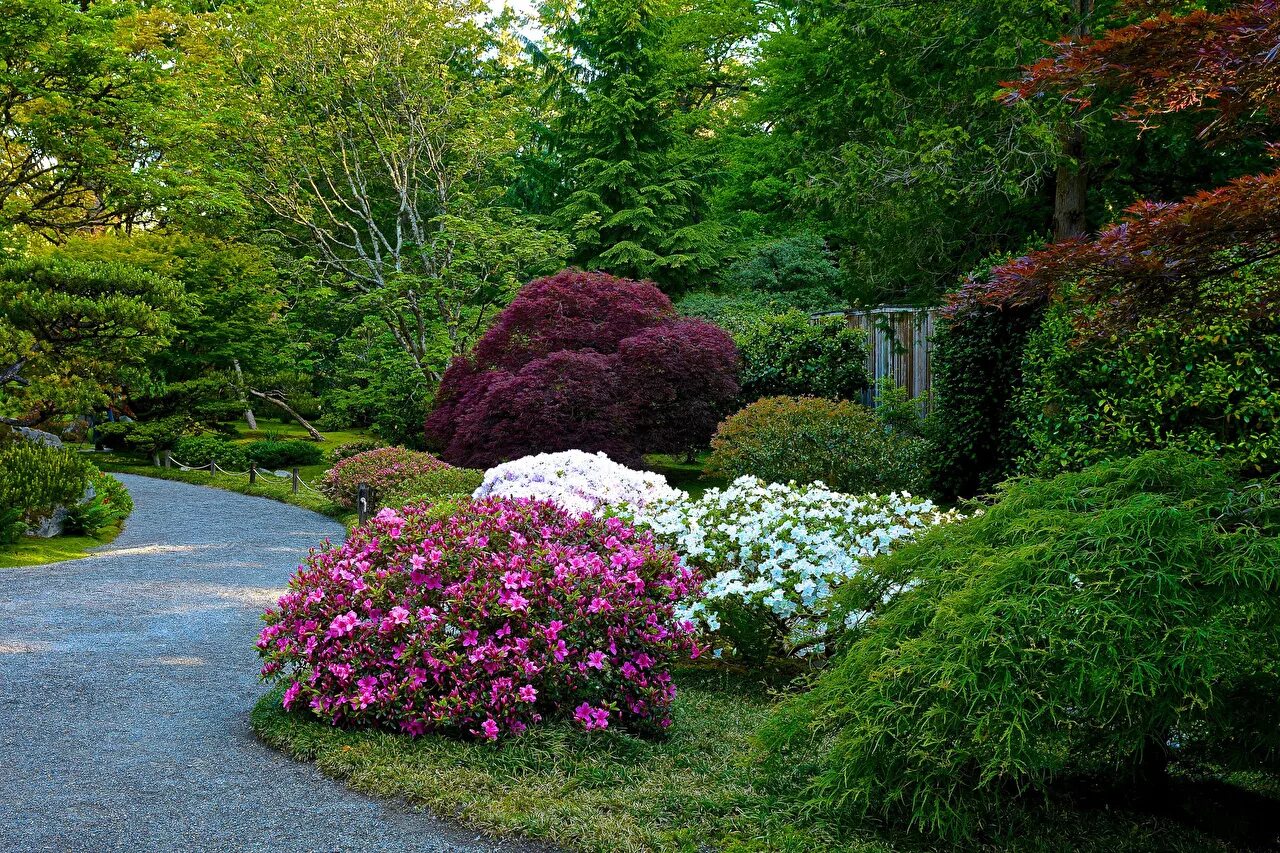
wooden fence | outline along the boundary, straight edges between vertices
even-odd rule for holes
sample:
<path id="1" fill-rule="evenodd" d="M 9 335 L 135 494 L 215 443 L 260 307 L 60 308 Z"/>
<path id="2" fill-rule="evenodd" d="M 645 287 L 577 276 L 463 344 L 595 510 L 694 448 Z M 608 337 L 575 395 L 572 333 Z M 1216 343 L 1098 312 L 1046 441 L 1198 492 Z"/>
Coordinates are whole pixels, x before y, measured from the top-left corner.
<path id="1" fill-rule="evenodd" d="M 926 411 L 930 408 L 932 396 L 932 340 L 940 309 L 884 306 L 868 310 L 843 312 L 850 326 L 861 329 L 868 334 L 867 373 L 874 383 L 883 377 L 891 377 L 896 384 L 905 388 L 913 398 L 920 398 Z M 865 403 L 874 404 L 873 389 L 865 394 Z"/>

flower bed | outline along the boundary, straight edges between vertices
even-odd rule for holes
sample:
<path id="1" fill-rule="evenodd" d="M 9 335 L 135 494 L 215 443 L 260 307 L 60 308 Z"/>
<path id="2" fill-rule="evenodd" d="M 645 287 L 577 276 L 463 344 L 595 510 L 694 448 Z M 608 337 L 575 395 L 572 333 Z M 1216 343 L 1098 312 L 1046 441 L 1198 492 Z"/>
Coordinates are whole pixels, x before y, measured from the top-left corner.
<path id="1" fill-rule="evenodd" d="M 606 506 L 641 507 L 655 500 L 674 501 L 685 497 L 684 493 L 669 486 L 663 475 L 630 469 L 613 461 L 605 454 L 573 450 L 528 456 L 487 470 L 483 482 L 473 495 L 477 499 L 490 496 L 519 497 L 553 501 L 571 512 L 594 512 Z"/>
<path id="2" fill-rule="evenodd" d="M 332 723 L 390 725 L 410 734 L 444 730 L 489 739 L 518 732 L 549 717 L 568 717 L 587 730 L 618 726 L 657 731 L 671 724 L 667 712 L 675 693 L 668 667 L 682 652 L 697 655 L 692 624 L 675 619 L 676 603 L 694 593 L 698 579 L 676 556 L 620 520 L 575 516 L 551 503 L 496 498 L 473 503 L 449 517 L 433 517 L 427 504 L 382 511 L 343 544 L 313 553 L 290 581 L 290 589 L 268 613 L 258 642 L 264 678 L 285 682 L 284 707 L 303 706 Z"/>
<path id="3" fill-rule="evenodd" d="M 347 508 L 353 508 L 357 488 L 362 483 L 371 486 L 380 494 L 389 494 L 406 482 L 427 473 L 450 467 L 429 453 L 417 452 L 398 447 L 385 447 L 363 452 L 337 462 L 324 476 L 319 490 L 336 503 Z"/>
<path id="4" fill-rule="evenodd" d="M 720 631 L 740 652 L 805 654 L 823 651 L 829 634 L 841 627 L 827 624 L 831 595 L 837 586 L 860 571 L 865 560 L 884 553 L 933 526 L 964 517 L 956 511 L 939 511 L 931 502 L 903 494 L 851 496 L 831 491 L 823 485 L 768 484 L 757 478 L 744 475 L 723 490 L 710 488 L 701 499 L 658 500 L 631 513 L 634 522 L 653 531 L 660 541 L 674 548 L 707 575 L 701 599 L 684 604 L 681 615 Z"/>

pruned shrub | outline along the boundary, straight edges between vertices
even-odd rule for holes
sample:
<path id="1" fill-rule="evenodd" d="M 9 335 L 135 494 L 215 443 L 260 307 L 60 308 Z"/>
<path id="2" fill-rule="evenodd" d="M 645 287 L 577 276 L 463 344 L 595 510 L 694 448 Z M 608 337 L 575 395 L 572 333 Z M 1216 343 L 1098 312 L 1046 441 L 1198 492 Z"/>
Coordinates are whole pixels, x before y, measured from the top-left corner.
<path id="1" fill-rule="evenodd" d="M 671 487 L 663 476 L 653 472 L 633 470 L 615 462 L 602 453 L 590 454 L 579 451 L 566 451 L 561 453 L 539 454 L 504 463 L 488 470 L 474 494 L 477 499 L 488 497 L 524 498 L 553 501 L 570 512 L 594 512 L 611 507 L 634 509 L 656 500 L 677 500 L 685 494 Z"/>
<path id="2" fill-rule="evenodd" d="M 745 475 L 724 489 L 711 488 L 696 500 L 680 493 L 632 506 L 626 516 L 683 556 L 706 577 L 699 600 L 689 602 L 680 612 L 718 634 L 738 655 L 756 662 L 772 656 L 823 654 L 830 639 L 844 630 L 841 622 L 830 617 L 832 594 L 844 583 L 862 573 L 869 559 L 887 552 L 934 526 L 964 518 L 958 511 L 940 511 L 931 501 L 898 494 L 846 496 L 819 485 L 771 484 Z"/>
<path id="3" fill-rule="evenodd" d="M 220 468 L 238 473 L 249 468 L 249 458 L 242 448 L 219 437 L 208 435 L 180 437 L 173 446 L 172 453 L 173 461 L 180 465 L 190 467 L 207 467 L 212 461 Z"/>
<path id="4" fill-rule="evenodd" d="M 865 332 L 851 327 L 843 315 L 818 318 L 793 310 L 785 313 L 766 316 L 747 326 L 736 338 L 743 361 L 741 378 L 742 398 L 747 401 L 773 396 L 815 396 L 833 399 L 857 399 L 869 386 L 865 365 L 867 356 Z"/>
<path id="5" fill-rule="evenodd" d="M 737 394 L 738 355 L 726 332 L 705 321 L 678 318 L 668 298 L 651 283 L 616 278 L 607 274 L 567 271 L 528 283 L 466 358 L 455 359 L 446 373 L 425 428 L 429 445 L 439 448 L 444 459 L 459 465 L 486 467 L 534 453 L 569 450 L 602 451 L 621 462 L 636 463 L 644 452 L 684 452 L 705 442 Z"/>
<path id="6" fill-rule="evenodd" d="M 445 467 L 415 476 L 396 485 L 378 499 L 383 506 L 396 507 L 423 501 L 434 501 L 445 498 L 470 497 L 481 485 L 485 476 L 484 472 L 476 469 Z"/>
<path id="7" fill-rule="evenodd" d="M 551 503 L 488 498 L 440 518 L 423 505 L 384 510 L 342 544 L 313 553 L 290 581 L 290 589 L 268 613 L 258 643 L 265 678 L 287 683 L 283 706 L 309 710 L 333 724 L 390 726 L 412 735 L 438 730 L 493 740 L 547 719 L 568 718 L 588 729 L 623 727 L 648 732 L 666 729 L 675 690 L 668 667 L 679 657 L 694 652 L 690 627 L 674 620 L 675 601 L 690 594 L 697 579 L 675 556 L 619 520 L 573 515 Z"/>
<path id="8" fill-rule="evenodd" d="M 250 460 L 260 468 L 285 468 L 320 464 L 323 460 L 323 452 L 319 446 L 313 442 L 304 440 L 285 440 L 281 441 L 261 440 L 248 443 L 242 447 Z"/>
<path id="9" fill-rule="evenodd" d="M 56 507 L 74 505 L 83 496 L 94 468 L 81 454 L 6 434 L 0 442 L 0 542 L 14 542 L 26 529 L 27 525 L 42 522 Z M 7 427 L 0 427 L 6 433 L 10 432 Z"/>
<path id="10" fill-rule="evenodd" d="M 450 467 L 431 454 L 398 447 L 383 447 L 357 454 L 335 464 L 322 478 L 319 490 L 337 504 L 347 508 L 354 507 L 356 491 L 361 484 L 371 486 L 378 496 L 389 495 L 405 484 L 421 476 Z"/>
<path id="11" fill-rule="evenodd" d="M 835 490 L 851 494 L 874 492 L 917 491 L 924 485 L 928 446 L 925 441 L 902 430 L 894 430 L 885 425 L 870 408 L 857 403 L 809 397 L 775 397 L 759 400 L 726 419 L 716 431 L 708 464 L 709 472 L 733 479 L 749 474 L 771 482 L 823 483 Z"/>
<path id="12" fill-rule="evenodd" d="M 1168 763 L 1192 769 L 1202 762 L 1243 769 L 1276 759 L 1280 747 L 1280 712 L 1273 698 L 1280 687 L 1280 483 L 1241 483 L 1220 463 L 1166 450 L 1106 463 L 1049 480 L 1011 481 L 988 512 L 925 535 L 873 564 L 836 596 L 853 626 L 837 659 L 810 691 L 787 700 L 758 736 L 767 769 L 779 783 L 799 786 L 810 805 L 843 819 L 877 815 L 958 843 L 997 827 L 1019 793 L 1041 795 L 1057 781 L 1082 777 L 1158 787 Z"/>

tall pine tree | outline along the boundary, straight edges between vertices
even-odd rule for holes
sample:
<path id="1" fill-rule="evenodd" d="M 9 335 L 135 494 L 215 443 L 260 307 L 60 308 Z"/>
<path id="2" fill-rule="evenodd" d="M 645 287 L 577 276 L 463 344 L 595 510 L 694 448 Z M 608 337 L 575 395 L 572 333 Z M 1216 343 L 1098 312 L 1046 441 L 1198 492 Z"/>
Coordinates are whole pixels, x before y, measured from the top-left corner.
<path id="1" fill-rule="evenodd" d="M 546 69 L 549 94 L 559 107 L 547 130 L 554 186 L 543 197 L 553 221 L 571 235 L 576 248 L 573 261 L 583 267 L 629 277 L 654 279 L 668 290 L 679 290 L 705 279 L 721 260 L 724 243 L 721 226 L 705 217 L 704 187 L 711 165 L 682 123 L 665 45 L 678 7 L 666 0 L 591 0 L 580 5 L 547 4 L 542 11 L 548 34 L 546 50 L 539 55 Z"/>

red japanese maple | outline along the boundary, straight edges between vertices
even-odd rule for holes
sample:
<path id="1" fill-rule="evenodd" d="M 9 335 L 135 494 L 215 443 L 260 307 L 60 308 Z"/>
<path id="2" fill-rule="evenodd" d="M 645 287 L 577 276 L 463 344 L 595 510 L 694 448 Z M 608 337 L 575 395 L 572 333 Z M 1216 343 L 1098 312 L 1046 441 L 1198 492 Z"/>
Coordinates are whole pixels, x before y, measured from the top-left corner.
<path id="1" fill-rule="evenodd" d="M 1211 283 L 1242 269 L 1280 256 L 1280 170 L 1236 179 L 1221 188 L 1201 192 L 1174 203 L 1139 202 L 1128 209 L 1126 216 L 1091 240 L 1065 240 L 991 270 L 990 276 L 968 281 L 949 306 L 952 313 L 974 307 L 1028 306 L 1049 300 L 1066 285 L 1077 284 L 1076 297 L 1096 309 L 1081 313 L 1081 323 L 1098 332 L 1118 332 L 1144 317 L 1203 318 L 1215 310 Z M 1202 137 L 1210 143 L 1275 129 L 1280 122 L 1280 0 L 1257 0 L 1217 14 L 1200 11 L 1180 16 L 1165 13 L 1145 22 L 1112 30 L 1096 40 L 1058 43 L 1054 55 L 1029 68 L 1021 80 L 1007 85 L 1007 99 L 1014 101 L 1058 90 L 1068 100 L 1086 106 L 1104 91 L 1122 96 L 1114 115 L 1147 127 L 1174 113 L 1192 111 L 1206 115 Z M 1274 312 L 1280 293 L 1280 280 L 1255 288 L 1253 311 Z"/>

